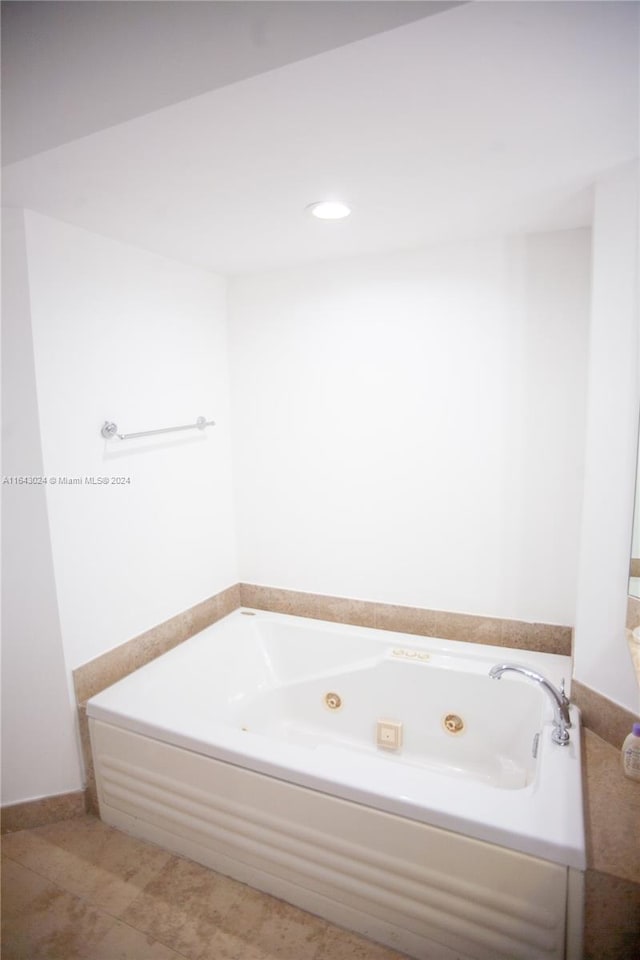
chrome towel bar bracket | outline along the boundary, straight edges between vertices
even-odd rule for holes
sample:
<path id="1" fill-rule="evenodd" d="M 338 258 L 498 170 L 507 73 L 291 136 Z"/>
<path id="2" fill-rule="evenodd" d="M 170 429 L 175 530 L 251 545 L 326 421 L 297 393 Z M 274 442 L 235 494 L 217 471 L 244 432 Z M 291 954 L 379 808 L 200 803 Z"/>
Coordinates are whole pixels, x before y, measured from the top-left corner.
<path id="1" fill-rule="evenodd" d="M 210 420 L 206 420 L 203 416 L 197 418 L 195 423 L 157 429 L 125 434 L 118 433 L 116 423 L 105 421 L 100 431 L 103 438 L 109 439 L 115 436 L 121 440 L 125 440 L 191 429 L 203 430 L 208 426 L 214 426 L 216 421 Z"/>

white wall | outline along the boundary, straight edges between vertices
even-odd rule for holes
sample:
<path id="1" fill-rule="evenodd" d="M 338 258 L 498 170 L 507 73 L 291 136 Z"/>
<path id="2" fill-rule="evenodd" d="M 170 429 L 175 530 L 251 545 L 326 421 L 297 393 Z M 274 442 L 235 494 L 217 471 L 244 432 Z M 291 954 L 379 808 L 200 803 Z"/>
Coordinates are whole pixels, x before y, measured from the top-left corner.
<path id="1" fill-rule="evenodd" d="M 593 233 L 593 261 L 584 500 L 576 622 L 574 675 L 577 679 L 629 709 L 638 711 L 638 689 L 625 636 L 625 626 L 638 428 L 639 371 L 638 360 L 638 166 L 636 162 L 617 171 L 596 185 Z"/>
<path id="2" fill-rule="evenodd" d="M 80 789 L 82 780 L 79 751 L 60 628 L 44 486 L 9 483 L 2 484 L 3 537 L 2 544 L 2 804 Z M 23 211 L 4 209 L 2 221 L 3 286 L 2 291 L 2 404 L 3 408 L 2 469 L 3 477 L 42 476 L 43 470 L 36 397 Z"/>
<path id="3" fill-rule="evenodd" d="M 225 285 L 221 277 L 89 233 L 30 212 L 26 219 L 35 362 L 44 472 L 48 477 L 82 477 L 82 485 L 47 485 L 46 490 L 60 618 L 67 666 L 73 668 L 237 581 L 229 436 Z M 104 419 L 114 420 L 122 433 L 192 422 L 200 415 L 215 419 L 218 425 L 205 431 L 132 441 L 104 440 L 99 433 Z M 84 477 L 126 477 L 125 485 L 86 485 Z"/>
<path id="4" fill-rule="evenodd" d="M 447 246 L 235 278 L 229 288 L 234 434 L 241 576 L 246 581 L 317 592 L 481 614 L 563 623 L 573 623 L 583 460 L 589 242 L 586 230 Z"/>
<path id="5" fill-rule="evenodd" d="M 3 485 L 3 804 L 74 790 L 83 785 L 71 683 L 72 669 L 237 581 L 229 433 L 229 411 L 224 280 L 207 272 L 158 257 L 35 214 L 4 211 L 3 368 L 3 471 L 4 475 L 81 478 L 81 485 Z M 188 422 L 202 414 L 218 423 L 205 432 L 126 442 L 102 440 L 99 431 L 105 418 L 117 421 L 121 433 Z M 84 477 L 130 477 L 124 485 L 85 484 Z"/>

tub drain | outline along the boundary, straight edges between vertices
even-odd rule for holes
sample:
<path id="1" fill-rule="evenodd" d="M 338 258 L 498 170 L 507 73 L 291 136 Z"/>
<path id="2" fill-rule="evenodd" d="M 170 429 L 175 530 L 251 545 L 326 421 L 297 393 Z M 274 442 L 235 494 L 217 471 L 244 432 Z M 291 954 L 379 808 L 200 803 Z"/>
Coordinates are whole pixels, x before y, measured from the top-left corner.
<path id="1" fill-rule="evenodd" d="M 340 708 L 342 704 L 342 699 L 337 693 L 333 692 L 327 692 L 324 697 L 324 702 L 327 707 L 332 710 L 336 710 Z"/>
<path id="2" fill-rule="evenodd" d="M 448 714 L 443 717 L 442 723 L 445 730 L 451 734 L 458 734 L 462 733 L 465 727 L 464 722 L 460 716 L 456 714 Z"/>

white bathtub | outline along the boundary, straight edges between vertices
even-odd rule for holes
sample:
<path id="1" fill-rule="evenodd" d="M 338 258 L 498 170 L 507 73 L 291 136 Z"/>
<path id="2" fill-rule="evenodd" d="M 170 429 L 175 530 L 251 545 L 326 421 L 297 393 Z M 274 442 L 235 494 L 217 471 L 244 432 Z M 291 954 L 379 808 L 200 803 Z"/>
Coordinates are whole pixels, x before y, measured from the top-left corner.
<path id="1" fill-rule="evenodd" d="M 498 681 L 487 676 L 492 665 L 509 660 L 535 669 L 557 685 L 570 678 L 570 658 L 407 635 L 248 610 L 239 610 L 93 698 L 88 705 L 101 814 L 108 822 L 174 849 L 421 958 L 579 957 L 580 880 L 586 865 L 581 791 L 579 715 L 572 707 L 571 745 L 563 747 L 551 743 L 552 704 L 539 686 L 511 672 Z M 379 721 L 391 737 L 401 724 L 403 744 L 396 750 L 377 743 Z M 437 909 L 429 898 L 442 896 L 442 889 L 451 891 Z M 332 847 L 338 860 L 322 865 Z M 358 828 L 366 831 L 352 850 Z M 465 902 L 474 916 L 462 915 Z M 315 858 L 320 868 L 305 868 Z"/>

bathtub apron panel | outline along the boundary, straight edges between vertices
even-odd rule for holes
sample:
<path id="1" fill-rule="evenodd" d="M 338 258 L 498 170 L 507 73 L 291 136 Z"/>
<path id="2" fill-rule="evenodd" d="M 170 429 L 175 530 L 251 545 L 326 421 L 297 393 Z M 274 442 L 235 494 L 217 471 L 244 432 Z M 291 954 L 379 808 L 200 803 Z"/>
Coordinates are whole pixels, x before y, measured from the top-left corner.
<path id="1" fill-rule="evenodd" d="M 581 955 L 581 871 L 268 776 L 93 719 L 90 724 L 101 816 L 104 822 L 173 851 L 422 960 L 577 960 Z M 568 902 L 573 905 L 569 924 L 566 918 Z"/>

